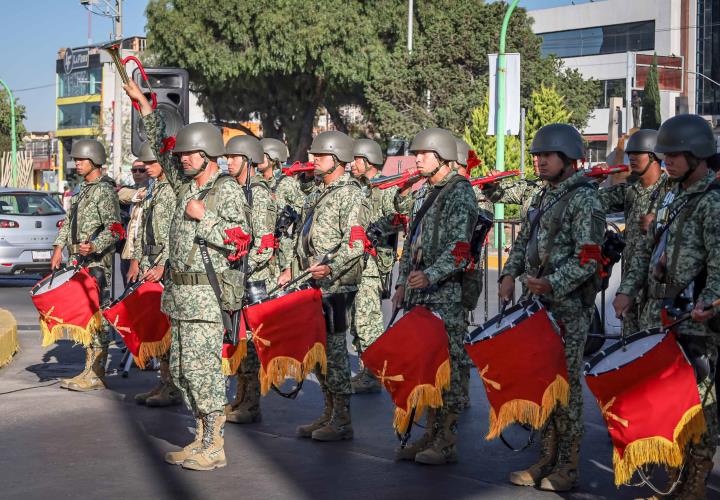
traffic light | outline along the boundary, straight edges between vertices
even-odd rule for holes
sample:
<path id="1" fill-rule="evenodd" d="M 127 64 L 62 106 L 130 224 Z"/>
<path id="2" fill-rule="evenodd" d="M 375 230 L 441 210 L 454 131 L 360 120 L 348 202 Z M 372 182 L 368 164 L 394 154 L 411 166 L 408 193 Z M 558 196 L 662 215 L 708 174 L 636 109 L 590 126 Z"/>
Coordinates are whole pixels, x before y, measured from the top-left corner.
<path id="1" fill-rule="evenodd" d="M 145 68 L 145 72 L 149 80 L 150 85 L 157 98 L 157 110 L 164 119 L 166 137 L 175 136 L 180 129 L 189 122 L 189 76 L 186 70 L 179 68 L 164 68 Z M 133 106 L 132 111 L 132 127 L 131 150 L 133 155 L 138 156 L 142 144 L 147 138 L 140 117 L 140 113 Z M 135 69 L 132 75 L 133 79 L 146 94 L 150 100 L 150 91 L 139 70 Z"/>

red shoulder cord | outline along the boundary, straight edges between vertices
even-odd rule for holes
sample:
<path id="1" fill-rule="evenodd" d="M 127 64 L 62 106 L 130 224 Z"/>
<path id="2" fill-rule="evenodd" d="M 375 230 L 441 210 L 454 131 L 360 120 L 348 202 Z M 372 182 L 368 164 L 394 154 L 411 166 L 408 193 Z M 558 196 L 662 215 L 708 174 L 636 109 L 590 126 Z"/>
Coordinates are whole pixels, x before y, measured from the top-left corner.
<path id="1" fill-rule="evenodd" d="M 261 254 L 264 249 L 271 249 L 274 251 L 278 248 L 279 244 L 273 233 L 269 233 L 262 236 L 260 240 L 260 245 L 257 251 L 257 254 Z"/>
<path id="2" fill-rule="evenodd" d="M 175 146 L 176 140 L 174 136 L 173 136 L 165 138 L 162 142 L 162 146 L 159 152 L 162 153 L 168 152 L 172 152 Z"/>
<path id="3" fill-rule="evenodd" d="M 222 241 L 227 245 L 233 244 L 236 250 L 228 256 L 228 260 L 232 262 L 239 260 L 243 256 L 247 254 L 251 240 L 250 235 L 245 233 L 240 226 L 223 231 L 228 237 Z"/>
<path id="4" fill-rule="evenodd" d="M 451 253 L 455 258 L 455 266 L 460 268 L 461 261 L 466 260 L 472 264 L 472 261 L 470 253 L 470 246 L 469 242 L 458 241 L 455 246 Z"/>
<path id="5" fill-rule="evenodd" d="M 364 252 L 369 254 L 373 256 L 377 256 L 377 252 L 368 239 L 365 230 L 362 226 L 353 226 L 350 231 L 349 246 L 352 247 L 352 242 L 360 240 L 363 244 Z"/>
<path id="6" fill-rule="evenodd" d="M 596 261 L 598 264 L 598 272 L 601 278 L 608 276 L 605 267 L 610 261 L 604 257 L 603 257 L 600 245 L 587 244 L 582 246 L 579 256 L 580 260 L 580 265 L 582 266 L 591 261 Z"/>
<path id="7" fill-rule="evenodd" d="M 126 232 L 124 228 L 120 223 L 116 222 L 112 224 L 111 224 L 109 228 L 110 231 L 112 235 L 116 237 L 120 240 L 124 240 L 126 237 Z"/>

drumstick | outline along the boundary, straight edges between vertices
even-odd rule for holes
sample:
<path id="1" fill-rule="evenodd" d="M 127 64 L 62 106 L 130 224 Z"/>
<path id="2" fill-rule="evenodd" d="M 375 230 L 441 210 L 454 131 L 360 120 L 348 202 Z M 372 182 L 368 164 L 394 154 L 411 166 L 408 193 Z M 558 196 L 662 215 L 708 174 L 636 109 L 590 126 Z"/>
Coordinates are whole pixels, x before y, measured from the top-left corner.
<path id="1" fill-rule="evenodd" d="M 282 285 L 278 285 L 269 292 L 268 291 L 268 296 L 270 296 L 277 291 L 282 290 L 296 283 L 311 274 L 310 272 L 306 270 L 301 273 L 296 277 L 292 279 L 286 283 Z M 320 261 L 314 265 L 325 265 L 334 259 L 338 249 L 341 247 L 338 244 L 335 248 L 323 256 Z"/>
<path id="2" fill-rule="evenodd" d="M 666 330 L 669 330 L 678 325 L 686 321 L 691 318 L 692 311 L 684 314 L 681 317 L 667 325 L 664 325 L 662 328 Z M 705 312 L 710 310 L 717 306 L 720 306 L 720 298 L 712 303 L 704 307 L 701 311 Z"/>

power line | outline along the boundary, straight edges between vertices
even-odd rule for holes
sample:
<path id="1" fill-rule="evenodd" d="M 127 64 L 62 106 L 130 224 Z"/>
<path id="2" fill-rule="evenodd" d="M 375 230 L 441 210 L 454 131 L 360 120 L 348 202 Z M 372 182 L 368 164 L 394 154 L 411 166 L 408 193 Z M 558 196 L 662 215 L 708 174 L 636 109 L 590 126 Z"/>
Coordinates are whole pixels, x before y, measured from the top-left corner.
<path id="1" fill-rule="evenodd" d="M 12 89 L 13 93 L 15 93 L 34 90 L 52 87 L 56 86 L 55 85 L 55 83 L 50 83 L 52 84 L 49 84 L 38 86 L 19 89 Z"/>

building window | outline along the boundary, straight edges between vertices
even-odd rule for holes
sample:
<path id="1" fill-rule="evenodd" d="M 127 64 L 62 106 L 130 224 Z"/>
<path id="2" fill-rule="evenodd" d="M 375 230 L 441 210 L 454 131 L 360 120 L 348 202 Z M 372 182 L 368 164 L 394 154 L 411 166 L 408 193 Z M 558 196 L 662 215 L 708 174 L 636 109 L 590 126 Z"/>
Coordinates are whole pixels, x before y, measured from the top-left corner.
<path id="1" fill-rule="evenodd" d="M 101 102 L 91 102 L 89 103 L 82 103 L 62 105 L 58 106 L 58 129 L 68 129 L 98 127 L 100 124 Z"/>
<path id="2" fill-rule="evenodd" d="M 102 67 L 98 67 L 82 70 L 76 70 L 69 74 L 58 74 L 58 98 L 85 96 L 86 95 L 97 95 L 101 94 L 102 84 Z"/>
<path id="3" fill-rule="evenodd" d="M 606 139 L 601 141 L 590 141 L 587 148 L 588 160 L 590 162 L 602 162 L 606 161 L 607 155 L 607 143 Z"/>
<path id="4" fill-rule="evenodd" d="M 553 55 L 562 58 L 618 53 L 637 51 L 654 50 L 655 32 L 655 20 L 596 27 L 538 34 L 542 37 L 542 55 Z"/>
<path id="5" fill-rule="evenodd" d="M 626 90 L 626 79 L 622 79 L 600 80 L 601 88 L 601 93 L 596 108 L 609 108 L 609 99 L 613 97 L 619 97 L 623 98 L 623 107 L 624 103 Z"/>
<path id="6" fill-rule="evenodd" d="M 698 33 L 697 54 L 697 72 L 702 74 L 716 81 L 720 81 L 720 41 L 720 0 L 698 0 L 698 14 L 697 29 Z M 720 115 L 720 87 L 704 78 L 697 76 L 697 113 L 704 115 Z"/>

